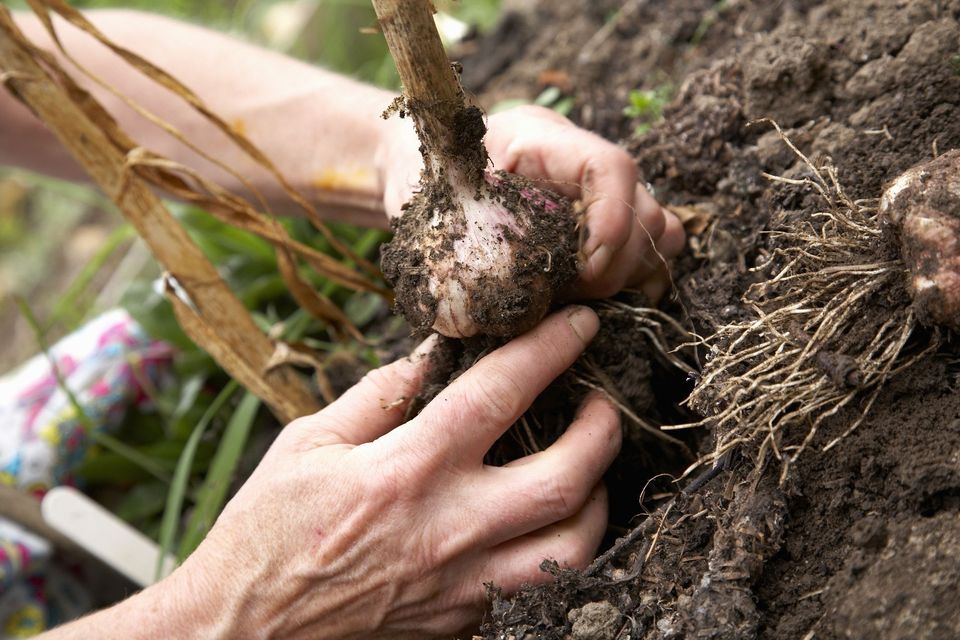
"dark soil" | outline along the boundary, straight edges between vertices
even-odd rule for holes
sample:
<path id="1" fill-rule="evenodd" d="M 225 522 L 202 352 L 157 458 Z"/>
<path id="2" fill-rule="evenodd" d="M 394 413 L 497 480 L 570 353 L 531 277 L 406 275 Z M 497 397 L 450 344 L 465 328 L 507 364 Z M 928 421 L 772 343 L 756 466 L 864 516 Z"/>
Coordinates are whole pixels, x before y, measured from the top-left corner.
<path id="1" fill-rule="evenodd" d="M 783 2 L 690 0 L 679 2 L 546 0 L 527 3 L 505 18 L 500 30 L 466 47 L 464 80 L 489 104 L 505 97 L 534 96 L 550 84 L 575 97 L 574 120 L 629 147 L 661 203 L 704 213 L 712 223 L 691 239 L 689 254 L 677 262 L 678 295 L 662 307 L 703 335 L 753 313 L 740 302 L 747 287 L 763 276 L 751 269 L 777 242 L 766 232 L 776 220 L 805 224 L 825 206 L 817 192 L 801 183 L 771 182 L 762 173 L 800 180 L 812 174 L 763 118 L 773 119 L 816 166 L 831 158 L 845 192 L 853 199 L 878 199 L 887 183 L 907 169 L 960 146 L 960 3 L 956 0 L 787 0 Z M 678 446 L 667 456 L 633 456 L 609 477 L 611 492 L 622 497 L 614 524 L 626 522 L 622 509 L 633 495 L 636 527 L 582 573 L 545 566 L 558 580 L 509 599 L 495 597 L 483 633 L 486 638 L 960 638 L 960 400 L 955 338 L 946 334 L 939 351 L 896 376 L 883 390 L 862 425 L 830 451 L 821 449 L 862 415 L 864 404 L 853 402 L 824 423 L 810 448 L 780 484 L 780 464 L 771 457 L 758 463 L 750 444 L 705 474 L 672 486 L 672 494 L 646 504 L 659 508 L 647 517 L 635 504 L 646 480 L 659 473 L 680 474 L 687 458 Z M 690 388 L 681 376 L 669 377 L 649 346 L 644 365 L 611 373 L 621 390 L 642 390 L 653 422 L 683 419 L 676 404 Z M 639 137 L 623 112 L 631 90 L 672 86 L 675 95 L 658 123 Z M 712 434 L 703 429 L 686 440 L 702 454 L 712 451 Z M 823 374 L 849 384 L 842 361 L 824 363 Z M 625 347 L 609 342 L 594 355 L 612 362 Z M 877 303 L 871 312 L 882 318 L 892 310 Z M 805 433 L 786 433 L 785 442 L 797 442 Z M 918 332 L 913 350 L 928 337 Z"/>

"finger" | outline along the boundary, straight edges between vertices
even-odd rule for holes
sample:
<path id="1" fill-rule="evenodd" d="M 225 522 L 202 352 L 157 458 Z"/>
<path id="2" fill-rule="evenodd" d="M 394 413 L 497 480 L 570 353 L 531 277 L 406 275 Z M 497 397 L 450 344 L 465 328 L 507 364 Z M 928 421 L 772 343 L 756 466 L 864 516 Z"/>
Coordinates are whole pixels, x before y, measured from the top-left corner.
<path id="1" fill-rule="evenodd" d="M 669 267 L 662 265 L 653 274 L 649 274 L 638 287 L 653 305 L 657 304 L 660 300 L 668 291 L 672 289 L 673 285 Z"/>
<path id="2" fill-rule="evenodd" d="M 667 225 L 667 213 L 647 190 L 644 186 L 636 184 L 634 202 L 635 210 L 634 222 L 638 225 L 642 236 L 651 247 L 660 241 Z"/>
<path id="3" fill-rule="evenodd" d="M 540 570 L 540 565 L 545 558 L 555 560 L 561 567 L 582 569 L 588 565 L 594 557 L 607 527 L 607 501 L 606 492 L 602 484 L 594 488 L 580 513 L 564 521 L 495 547 L 479 572 L 479 583 L 493 583 L 504 590 L 507 595 L 514 593 L 524 584 L 541 584 L 552 581 L 552 576 Z"/>
<path id="4" fill-rule="evenodd" d="M 619 451 L 621 443 L 620 415 L 604 393 L 593 393 L 587 398 L 574 421 L 560 439 L 546 450 L 518 460 L 502 468 L 487 467 L 483 470 L 487 477 L 479 485 L 478 495 L 487 502 L 480 509 L 490 515 L 492 524 L 485 530 L 483 542 L 491 545 L 501 543 L 566 519 L 580 511 L 591 490 L 599 481 Z"/>
<path id="5" fill-rule="evenodd" d="M 665 223 L 663 233 L 657 241 L 656 246 L 661 255 L 667 260 L 671 260 L 680 254 L 686 245 L 686 233 L 682 223 L 674 213 L 666 209 L 663 210 Z"/>
<path id="6" fill-rule="evenodd" d="M 411 355 L 369 372 L 355 385 L 334 402 L 319 412 L 291 423 L 286 429 L 306 438 L 312 446 L 340 443 L 357 445 L 372 441 L 398 426 L 402 421 L 409 403 L 419 391 L 426 371 L 430 353 L 438 340 L 434 334 L 418 346 Z"/>
<path id="7" fill-rule="evenodd" d="M 648 248 L 647 255 L 643 260 L 644 267 L 628 282 L 628 286 L 639 287 L 652 303 L 657 303 L 673 286 L 669 261 L 676 257 L 686 245 L 686 236 L 682 224 L 676 216 L 671 212 L 664 210 L 665 226 L 663 233 L 654 247 Z"/>
<path id="8" fill-rule="evenodd" d="M 540 325 L 486 356 L 437 396 L 401 434 L 422 450 L 430 450 L 450 461 L 454 456 L 480 465 L 487 450 L 519 417 L 548 384 L 573 363 L 597 332 L 599 321 L 593 310 L 580 306 L 571 306 L 546 318 Z"/>
<path id="9" fill-rule="evenodd" d="M 632 206 L 633 186 L 638 179 L 635 164 L 626 151 L 594 133 L 576 127 L 566 119 L 561 122 L 546 121 L 542 118 L 532 117 L 513 117 L 497 122 L 497 130 L 491 129 L 491 137 L 494 142 L 490 150 L 495 167 L 545 182 L 544 186 L 572 199 L 581 199 L 586 203 L 609 198 L 621 202 L 624 213 Z"/>
<path id="10" fill-rule="evenodd" d="M 602 246 L 587 261 L 582 268 L 576 290 L 579 295 L 590 298 L 601 298 L 615 294 L 626 285 L 639 282 L 649 273 L 655 271 L 658 265 L 649 263 L 648 258 L 655 257 L 655 254 L 649 255 L 652 248 L 663 232 L 666 224 L 665 217 L 659 205 L 639 183 L 634 188 L 635 192 L 633 213 L 630 219 L 630 227 L 624 234 L 621 247 L 611 253 L 612 244 Z"/>

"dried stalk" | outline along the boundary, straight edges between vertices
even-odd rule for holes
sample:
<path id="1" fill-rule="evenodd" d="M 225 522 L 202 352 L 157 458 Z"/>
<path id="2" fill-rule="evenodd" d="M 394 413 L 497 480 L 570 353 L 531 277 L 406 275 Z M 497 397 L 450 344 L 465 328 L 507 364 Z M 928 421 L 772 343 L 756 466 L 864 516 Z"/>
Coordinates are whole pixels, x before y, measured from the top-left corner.
<path id="1" fill-rule="evenodd" d="M 269 158 L 254 144 L 215 113 L 191 90 L 165 71 L 129 50 L 112 42 L 79 12 L 61 0 L 27 0 L 29 4 L 64 57 L 91 80 L 122 100 L 126 104 L 202 157 L 234 176 L 257 196 L 264 208 L 266 204 L 255 188 L 241 175 L 232 168 L 206 153 L 175 127 L 137 103 L 110 84 L 92 73 L 70 55 L 62 45 L 48 13 L 52 11 L 74 26 L 90 35 L 143 75 L 157 84 L 157 89 L 168 91 L 182 100 L 198 114 L 227 137 L 248 157 L 268 172 L 292 201 L 296 203 L 336 251 L 356 264 L 373 277 L 379 277 L 379 270 L 372 264 L 356 254 L 329 230 L 312 204 L 290 184 Z M 330 203 L 349 207 L 356 207 L 355 197 L 349 195 L 327 194 L 329 198 L 341 198 Z"/>
<path id="2" fill-rule="evenodd" d="M 418 131 L 427 177 L 436 179 L 466 153 L 485 153 L 479 139 L 466 142 L 457 135 L 466 124 L 463 120 L 465 112 L 464 94 L 453 66 L 447 58 L 433 19 L 434 10 L 430 0 L 373 0 L 374 8 L 403 85 L 402 107 L 412 116 Z M 482 169 L 486 164 L 484 156 L 483 161 L 469 163 Z M 472 176 L 478 180 L 482 179 L 482 173 Z"/>
<path id="3" fill-rule="evenodd" d="M 302 379 L 289 366 L 266 371 L 266 366 L 274 349 L 272 341 L 258 329 L 249 313 L 227 286 L 214 267 L 137 173 L 129 168 L 129 153 L 137 147 L 116 125 L 111 116 L 61 68 L 53 56 L 31 44 L 18 29 L 7 7 L 0 7 L 0 74 L 6 87 L 39 117 L 90 175 L 94 182 L 113 200 L 190 299 L 186 302 L 175 295 L 171 296 L 179 319 L 187 334 L 210 352 L 224 369 L 266 402 L 281 420 L 287 421 L 318 410 L 318 404 Z"/>

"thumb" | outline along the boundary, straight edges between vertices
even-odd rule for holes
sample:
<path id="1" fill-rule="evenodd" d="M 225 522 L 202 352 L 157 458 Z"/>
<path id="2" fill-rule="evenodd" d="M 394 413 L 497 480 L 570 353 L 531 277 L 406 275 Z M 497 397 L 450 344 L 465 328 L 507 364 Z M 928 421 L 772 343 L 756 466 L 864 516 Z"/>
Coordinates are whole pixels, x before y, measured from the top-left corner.
<path id="1" fill-rule="evenodd" d="M 308 440 L 313 447 L 336 443 L 357 445 L 375 440 L 400 424 L 411 401 L 420 390 L 424 376 L 428 369 L 429 357 L 439 337 L 435 334 L 423 341 L 411 355 L 369 372 L 355 385 L 334 402 L 316 414 L 302 418 L 289 425 L 285 431 L 291 431 Z"/>

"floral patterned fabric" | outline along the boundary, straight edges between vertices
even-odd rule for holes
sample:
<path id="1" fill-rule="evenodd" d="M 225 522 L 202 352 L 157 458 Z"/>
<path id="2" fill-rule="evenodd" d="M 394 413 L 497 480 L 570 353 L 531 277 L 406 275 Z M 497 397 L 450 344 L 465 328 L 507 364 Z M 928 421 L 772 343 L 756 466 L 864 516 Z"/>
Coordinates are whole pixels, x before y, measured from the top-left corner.
<path id="1" fill-rule="evenodd" d="M 108 430 L 118 425 L 128 407 L 150 402 L 143 388 L 156 387 L 169 371 L 173 351 L 167 344 L 150 339 L 125 311 L 115 310 L 98 317 L 51 348 L 48 355 L 40 354 L 0 380 L 0 484 L 16 487 L 39 498 L 52 486 L 77 484 L 73 471 L 86 455 L 90 438 L 65 386 L 97 430 Z M 51 544 L 15 523 L 0 516 L 0 639 L 29 637 L 83 612 L 89 605 L 82 590 L 69 575 L 50 565 Z"/>

